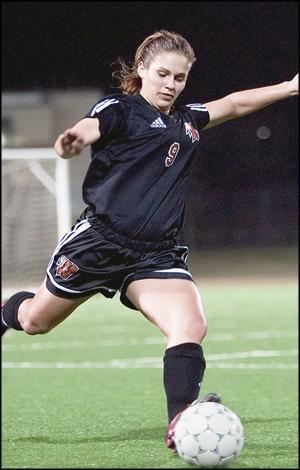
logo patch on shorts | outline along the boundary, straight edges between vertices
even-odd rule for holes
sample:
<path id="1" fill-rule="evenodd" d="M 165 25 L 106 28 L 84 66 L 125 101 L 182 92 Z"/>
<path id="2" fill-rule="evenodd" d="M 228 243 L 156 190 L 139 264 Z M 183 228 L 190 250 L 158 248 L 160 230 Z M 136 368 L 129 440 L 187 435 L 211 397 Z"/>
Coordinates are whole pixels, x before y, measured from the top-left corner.
<path id="1" fill-rule="evenodd" d="M 56 266 L 57 266 L 56 271 L 56 276 L 60 276 L 63 279 L 68 279 L 75 273 L 79 270 L 79 268 L 67 258 L 63 255 L 62 254 L 57 261 Z"/>

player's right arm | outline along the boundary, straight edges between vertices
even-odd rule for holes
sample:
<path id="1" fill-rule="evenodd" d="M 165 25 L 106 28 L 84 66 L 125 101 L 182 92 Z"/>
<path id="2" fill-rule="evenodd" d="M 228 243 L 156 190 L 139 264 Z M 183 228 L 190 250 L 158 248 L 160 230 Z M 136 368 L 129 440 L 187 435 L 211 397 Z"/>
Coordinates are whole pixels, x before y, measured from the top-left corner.
<path id="1" fill-rule="evenodd" d="M 99 123 L 98 119 L 88 118 L 84 118 L 76 124 L 70 129 L 66 129 L 63 133 L 59 135 L 54 145 L 54 149 L 58 155 L 62 158 L 67 159 L 79 154 L 87 146 L 95 142 L 100 138 Z"/>

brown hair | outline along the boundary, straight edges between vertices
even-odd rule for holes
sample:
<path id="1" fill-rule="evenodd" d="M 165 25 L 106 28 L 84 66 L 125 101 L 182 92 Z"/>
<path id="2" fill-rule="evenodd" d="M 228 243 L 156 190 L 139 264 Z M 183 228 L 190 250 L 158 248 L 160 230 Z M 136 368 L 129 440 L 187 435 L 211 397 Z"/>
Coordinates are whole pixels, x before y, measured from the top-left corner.
<path id="1" fill-rule="evenodd" d="M 157 54 L 164 52 L 176 52 L 186 57 L 192 65 L 196 60 L 194 52 L 187 40 L 177 33 L 164 30 L 160 30 L 149 36 L 144 40 L 138 48 L 135 54 L 134 62 L 131 66 L 126 64 L 123 59 L 119 58 L 115 63 L 119 66 L 119 70 L 113 72 L 113 76 L 119 81 L 119 88 L 126 94 L 132 95 L 140 90 L 142 86 L 142 81 L 138 74 L 138 65 L 142 60 L 146 67 L 147 67 Z"/>

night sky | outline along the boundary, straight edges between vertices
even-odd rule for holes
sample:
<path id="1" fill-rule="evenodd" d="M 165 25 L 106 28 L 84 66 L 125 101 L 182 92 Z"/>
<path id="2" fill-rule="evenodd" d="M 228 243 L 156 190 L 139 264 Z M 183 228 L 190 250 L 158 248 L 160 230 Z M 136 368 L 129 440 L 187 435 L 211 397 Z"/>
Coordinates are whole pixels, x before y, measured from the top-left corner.
<path id="1" fill-rule="evenodd" d="M 2 3 L 2 87 L 4 91 L 49 88 L 84 87 L 102 88 L 106 94 L 114 91 L 111 75 L 111 63 L 119 56 L 131 60 L 138 46 L 146 36 L 161 28 L 174 30 L 185 36 L 193 46 L 197 58 L 184 96 L 203 100 L 214 99 L 237 89 L 264 85 L 291 78 L 297 70 L 298 46 L 298 2 L 258 2 L 254 1 L 228 2 L 201 1 L 163 2 L 124 1 L 94 2 L 85 1 L 73 2 L 20 2 L 8 1 Z"/>
<path id="2" fill-rule="evenodd" d="M 80 88 L 90 87 L 100 89 L 106 94 L 118 92 L 111 76 L 112 70 L 111 64 L 119 56 L 127 60 L 133 60 L 136 49 L 146 36 L 161 28 L 178 31 L 189 40 L 195 51 L 197 60 L 192 69 L 186 88 L 178 100 L 184 102 L 207 101 L 219 98 L 233 91 L 278 83 L 292 78 L 298 70 L 298 2 L 259 2 L 255 1 L 227 2 L 204 1 L 160 2 L 126 1 L 82 2 L 20 2 L 8 1 L 2 3 L 2 91 Z M 214 159 L 206 158 L 207 170 L 212 165 L 219 185 L 234 184 L 241 185 L 261 182 L 257 166 L 264 168 L 261 177 L 264 184 L 270 180 L 274 181 L 284 175 L 295 180 L 298 160 L 296 136 L 298 128 L 298 98 L 293 98 L 275 104 L 238 121 L 226 123 L 204 134 L 202 145 L 205 154 L 213 154 Z M 260 126 L 269 126 L 272 136 L 265 140 L 258 139 L 256 132 Z M 236 161 L 236 179 L 225 171 L 228 164 L 234 168 Z M 243 159 L 239 153 L 243 145 Z M 219 179 L 218 172 L 225 174 Z"/>
<path id="3" fill-rule="evenodd" d="M 298 30 L 299 2 L 283 1 L 256 1 L 218 2 L 214 1 L 148 2 L 138 1 L 80 2 L 20 2 L 8 1 L 2 3 L 2 91 L 80 88 L 96 88 L 107 94 L 118 92 L 111 76 L 111 63 L 120 56 L 128 61 L 133 59 L 136 49 L 146 36 L 161 28 L 180 32 L 191 43 L 197 58 L 190 74 L 187 86 L 177 102 L 207 102 L 239 90 L 275 84 L 291 79 L 298 72 Z M 225 123 L 202 134 L 200 153 L 202 157 L 194 167 L 190 184 L 189 201 L 192 219 L 205 217 L 208 237 L 212 230 L 208 223 L 208 217 L 223 217 L 229 207 L 239 208 L 238 228 L 244 223 L 249 206 L 249 190 L 253 194 L 276 194 L 282 206 L 282 216 L 278 212 L 278 203 L 274 201 L 274 233 L 284 225 L 294 226 L 293 237 L 297 237 L 296 206 L 298 186 L 298 98 L 291 98 L 272 105 L 242 119 Z M 270 136 L 266 139 L 258 138 L 258 129 L 263 126 L 269 128 Z M 216 193 L 225 206 L 218 209 L 212 202 Z M 254 220 L 259 220 L 258 209 L 253 199 L 251 211 L 256 214 Z M 216 224 L 214 219 L 211 226 L 224 230 L 223 223 Z M 228 200 L 237 194 L 239 199 L 234 203 Z M 228 213 L 224 224 L 229 225 Z M 266 204 L 266 214 L 271 213 Z"/>

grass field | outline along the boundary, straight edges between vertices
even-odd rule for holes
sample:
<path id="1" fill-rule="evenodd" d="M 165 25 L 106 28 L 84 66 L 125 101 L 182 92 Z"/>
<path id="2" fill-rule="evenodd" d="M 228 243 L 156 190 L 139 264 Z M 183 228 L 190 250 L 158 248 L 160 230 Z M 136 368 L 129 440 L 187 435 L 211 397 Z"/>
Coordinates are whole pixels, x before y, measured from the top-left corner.
<path id="1" fill-rule="evenodd" d="M 86 303 L 61 325 L 47 335 L 31 337 L 19 332 L 9 331 L 2 341 L 2 468 L 191 468 L 164 447 L 163 438 L 166 425 L 166 405 L 162 382 L 162 358 L 165 347 L 165 339 L 142 315 L 122 306 L 117 299 L 109 300 L 97 296 Z M 245 446 L 241 455 L 231 468 L 298 468 L 298 373 L 297 366 L 298 286 L 292 268 L 285 271 L 273 263 L 267 272 L 259 268 L 258 258 L 249 256 L 256 268 L 251 271 L 251 262 L 241 257 L 235 269 L 226 254 L 223 258 L 225 266 L 227 258 L 228 283 L 224 277 L 224 273 L 206 272 L 206 278 L 198 282 L 208 321 L 209 331 L 203 343 L 207 364 L 201 395 L 211 391 L 219 391 L 225 404 L 237 413 L 245 427 Z M 239 272 L 244 260 L 251 272 L 250 278 Z"/>

